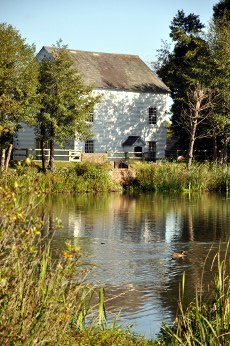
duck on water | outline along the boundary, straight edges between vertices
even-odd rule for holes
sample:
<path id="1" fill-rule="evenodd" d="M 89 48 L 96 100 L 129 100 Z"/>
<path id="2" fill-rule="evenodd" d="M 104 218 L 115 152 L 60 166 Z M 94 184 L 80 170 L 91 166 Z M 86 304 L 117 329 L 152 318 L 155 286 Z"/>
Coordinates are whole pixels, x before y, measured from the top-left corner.
<path id="1" fill-rule="evenodd" d="M 172 255 L 172 258 L 175 259 L 183 258 L 181 259 L 185 258 L 186 254 L 185 251 L 181 250 L 183 251 L 178 252 L 174 252 Z"/>

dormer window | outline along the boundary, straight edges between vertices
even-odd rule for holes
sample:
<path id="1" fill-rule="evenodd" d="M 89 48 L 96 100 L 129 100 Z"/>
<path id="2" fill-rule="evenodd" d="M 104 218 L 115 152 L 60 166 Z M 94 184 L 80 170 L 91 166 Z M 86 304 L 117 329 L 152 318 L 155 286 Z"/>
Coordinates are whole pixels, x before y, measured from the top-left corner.
<path id="1" fill-rule="evenodd" d="M 155 125 L 157 121 L 157 111 L 156 107 L 149 107 L 149 124 L 153 124 Z"/>

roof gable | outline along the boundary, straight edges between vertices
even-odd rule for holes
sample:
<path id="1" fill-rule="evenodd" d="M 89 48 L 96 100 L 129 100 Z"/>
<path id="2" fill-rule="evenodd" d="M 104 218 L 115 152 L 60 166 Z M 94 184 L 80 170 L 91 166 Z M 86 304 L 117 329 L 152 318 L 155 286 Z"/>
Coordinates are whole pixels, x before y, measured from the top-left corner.
<path id="1" fill-rule="evenodd" d="M 97 88 L 105 88 L 134 91 L 169 93 L 169 89 L 137 55 L 102 53 L 83 51 L 67 49 L 68 52 L 73 61 L 74 65 L 79 72 L 87 85 L 92 85 Z M 47 47 L 43 47 L 41 51 L 37 54 L 39 55 L 42 50 L 52 55 L 53 50 L 58 48 Z"/>

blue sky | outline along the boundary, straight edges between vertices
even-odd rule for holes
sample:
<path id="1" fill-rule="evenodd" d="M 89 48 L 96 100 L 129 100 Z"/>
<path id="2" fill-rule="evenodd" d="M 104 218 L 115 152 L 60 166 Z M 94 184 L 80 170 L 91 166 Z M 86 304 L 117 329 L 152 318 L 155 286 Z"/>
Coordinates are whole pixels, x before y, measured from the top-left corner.
<path id="1" fill-rule="evenodd" d="M 4 22 L 12 25 L 18 30 L 23 38 L 30 44 L 34 43 L 38 52 L 45 45 L 53 45 L 60 37 L 69 48 L 89 51 L 133 54 L 139 55 L 146 63 L 155 60 L 156 51 L 161 47 L 161 40 L 169 40 L 169 26 L 173 18 L 178 10 L 184 10 L 186 14 L 193 13 L 200 16 L 202 23 L 207 25 L 213 13 L 213 6 L 220 0 L 58 0 L 0 0 L 0 22 Z"/>

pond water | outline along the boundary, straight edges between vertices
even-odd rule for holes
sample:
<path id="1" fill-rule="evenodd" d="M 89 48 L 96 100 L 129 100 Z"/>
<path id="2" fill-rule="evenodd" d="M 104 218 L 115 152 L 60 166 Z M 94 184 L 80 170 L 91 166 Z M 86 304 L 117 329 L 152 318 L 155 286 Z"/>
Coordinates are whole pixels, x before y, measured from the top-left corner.
<path id="1" fill-rule="evenodd" d="M 108 315 L 111 319 L 119 312 L 118 324 L 125 326 L 132 325 L 132 331 L 143 334 L 147 338 L 155 338 L 161 327 L 163 321 L 169 324 L 173 323 L 176 315 L 179 287 L 183 273 L 186 275 L 185 290 L 185 304 L 194 299 L 196 291 L 207 293 L 207 286 L 213 276 L 211 268 L 214 255 L 219 250 L 224 255 L 230 235 L 230 200 L 226 196 L 210 194 L 194 195 L 165 195 L 143 194 L 136 196 L 117 194 L 106 195 L 58 196 L 47 199 L 43 206 L 44 211 L 49 221 L 49 229 L 53 234 L 53 246 L 58 251 L 64 248 L 67 239 L 80 245 L 83 253 L 82 262 L 94 264 L 86 280 L 98 287 L 104 287 L 106 294 L 106 304 Z M 184 250 L 188 253 L 185 259 L 174 260 L 171 256 L 172 252 Z M 58 217 L 62 222 L 63 228 L 54 231 L 54 220 Z"/>

